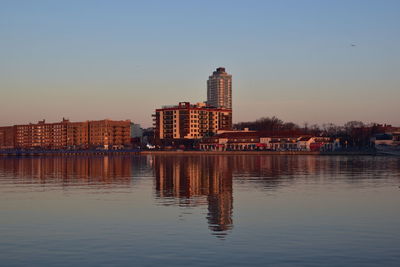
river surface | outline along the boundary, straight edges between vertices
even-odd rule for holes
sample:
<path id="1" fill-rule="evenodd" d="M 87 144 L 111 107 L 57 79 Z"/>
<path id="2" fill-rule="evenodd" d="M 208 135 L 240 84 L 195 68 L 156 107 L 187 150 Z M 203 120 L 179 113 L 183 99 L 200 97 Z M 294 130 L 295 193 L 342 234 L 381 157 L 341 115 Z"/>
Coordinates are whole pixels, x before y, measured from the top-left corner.
<path id="1" fill-rule="evenodd" d="M 144 156 L 116 156 L 0 158 L 0 266 L 240 266 L 400 266 L 400 158 L 392 157 L 352 156 L 204 155 L 148 155 Z"/>

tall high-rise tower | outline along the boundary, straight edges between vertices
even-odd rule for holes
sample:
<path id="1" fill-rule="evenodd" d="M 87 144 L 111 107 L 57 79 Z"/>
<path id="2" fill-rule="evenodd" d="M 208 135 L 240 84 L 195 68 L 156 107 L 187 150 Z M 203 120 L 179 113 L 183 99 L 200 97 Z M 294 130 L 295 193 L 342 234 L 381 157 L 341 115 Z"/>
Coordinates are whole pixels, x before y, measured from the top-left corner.
<path id="1" fill-rule="evenodd" d="M 221 108 L 232 109 L 232 76 L 225 72 L 225 68 L 219 67 L 213 73 L 209 78 L 207 82 L 207 105 L 213 106 L 217 108 Z"/>

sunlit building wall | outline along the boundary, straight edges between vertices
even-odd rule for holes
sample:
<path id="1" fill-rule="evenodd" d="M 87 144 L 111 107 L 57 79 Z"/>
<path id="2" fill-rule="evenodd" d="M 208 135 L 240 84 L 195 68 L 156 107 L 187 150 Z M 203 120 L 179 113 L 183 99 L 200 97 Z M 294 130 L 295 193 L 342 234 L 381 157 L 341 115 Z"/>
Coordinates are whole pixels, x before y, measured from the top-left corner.
<path id="1" fill-rule="evenodd" d="M 0 127 L 0 149 L 7 149 L 14 148 L 15 144 L 15 127 L 11 126 L 8 126 L 4 127 Z"/>
<path id="2" fill-rule="evenodd" d="M 35 124 L 32 123 L 23 125 L 18 125 L 0 128 L 0 149 L 12 148 L 25 149 L 39 148 L 42 149 L 70 149 L 95 148 L 99 147 L 104 148 L 122 148 L 130 145 L 131 123 L 129 120 L 122 121 L 106 120 L 78 122 L 71 122 L 64 118 L 61 122 L 51 123 L 46 123 L 44 119 Z"/>
<path id="3" fill-rule="evenodd" d="M 214 134 L 219 130 L 227 130 L 232 128 L 232 111 L 228 109 L 210 107 L 203 103 L 191 104 L 188 102 L 181 102 L 175 106 L 165 106 L 160 109 L 156 109 L 154 116 L 153 114 L 154 120 L 155 134 L 157 139 L 198 139 L 211 133 Z"/>
<path id="4" fill-rule="evenodd" d="M 221 108 L 232 109 L 232 76 L 227 73 L 223 67 L 218 67 L 209 78 L 207 82 L 207 105 L 213 106 L 217 108 Z"/>

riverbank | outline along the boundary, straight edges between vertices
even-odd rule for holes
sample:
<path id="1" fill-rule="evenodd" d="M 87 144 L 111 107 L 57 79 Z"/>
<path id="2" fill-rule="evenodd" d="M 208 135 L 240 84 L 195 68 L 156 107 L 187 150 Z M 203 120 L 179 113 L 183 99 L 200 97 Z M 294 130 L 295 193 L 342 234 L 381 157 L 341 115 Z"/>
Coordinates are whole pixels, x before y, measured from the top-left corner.
<path id="1" fill-rule="evenodd" d="M 0 151 L 0 156 L 81 156 L 104 155 L 130 155 L 139 154 L 141 150 L 34 150 L 30 151 L 26 150 L 27 151 L 13 150 L 7 150 L 5 151 Z"/>
<path id="2" fill-rule="evenodd" d="M 9 150 L 7 151 L 0 151 L 0 156 L 81 156 L 104 155 L 174 155 L 327 155 L 325 156 L 334 155 L 376 155 L 375 151 L 340 151 L 330 152 L 308 151 L 185 151 L 181 150 L 177 151 L 148 150 L 80 150 L 72 151 L 64 150 L 60 151 L 56 150 L 38 151 L 33 150 L 31 151 L 15 151 Z"/>
<path id="3" fill-rule="evenodd" d="M 370 151 L 346 151 L 330 152 L 308 151 L 141 151 L 140 154 L 149 155 L 153 154 L 160 155 L 204 155 L 202 154 L 209 155 L 374 155 L 377 153 Z"/>

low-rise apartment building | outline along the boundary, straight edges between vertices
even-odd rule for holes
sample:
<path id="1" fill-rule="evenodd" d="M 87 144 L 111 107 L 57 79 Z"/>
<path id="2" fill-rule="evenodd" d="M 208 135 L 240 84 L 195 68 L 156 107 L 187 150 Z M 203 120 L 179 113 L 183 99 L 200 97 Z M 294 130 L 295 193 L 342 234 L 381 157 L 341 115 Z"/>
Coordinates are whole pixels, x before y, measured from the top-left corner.
<path id="1" fill-rule="evenodd" d="M 44 119 L 35 124 L 30 123 L 25 125 L 15 125 L 15 148 L 35 148 L 58 149 L 67 147 L 67 131 L 69 120 L 64 119 L 60 122 L 54 123 L 46 123 Z"/>
<path id="2" fill-rule="evenodd" d="M 129 120 L 122 121 L 104 120 L 98 121 L 89 121 L 89 147 L 104 147 L 105 149 L 120 148 L 130 145 L 131 135 L 131 121 Z"/>
<path id="3" fill-rule="evenodd" d="M 75 149 L 98 148 L 110 149 L 115 148 L 122 148 L 130 145 L 130 127 L 131 123 L 129 120 L 121 121 L 106 120 L 78 122 L 71 122 L 64 118 L 61 122 L 51 123 L 46 123 L 44 119 L 35 124 L 31 123 L 22 125 L 17 125 L 6 127 L 0 127 L 0 149 L 9 149 L 13 148 L 20 149 Z"/>
<path id="4" fill-rule="evenodd" d="M 13 126 L 7 126 L 5 127 L 0 127 L 0 149 L 11 149 L 15 147 L 15 127 Z"/>

